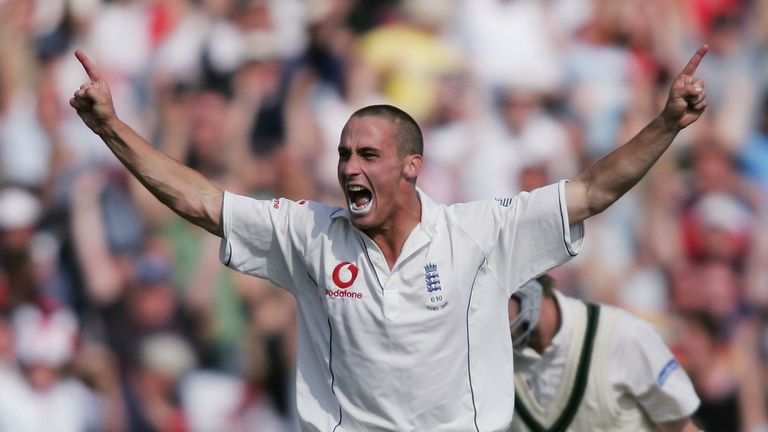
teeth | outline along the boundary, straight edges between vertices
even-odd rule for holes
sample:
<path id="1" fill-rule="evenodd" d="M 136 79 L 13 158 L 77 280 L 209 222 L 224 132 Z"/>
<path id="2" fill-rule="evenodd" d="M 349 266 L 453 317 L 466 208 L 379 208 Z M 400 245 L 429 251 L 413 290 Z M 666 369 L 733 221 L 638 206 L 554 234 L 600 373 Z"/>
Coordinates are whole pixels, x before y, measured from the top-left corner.
<path id="1" fill-rule="evenodd" d="M 365 204 L 357 205 L 355 201 L 352 196 L 350 196 L 348 205 L 351 213 L 357 215 L 364 215 L 371 211 L 373 199 L 372 195 Z M 348 185 L 346 190 L 350 193 L 368 192 L 368 189 L 360 185 Z"/>
<path id="2" fill-rule="evenodd" d="M 360 215 L 368 213 L 370 210 L 372 205 L 372 201 L 370 201 L 365 204 L 360 206 L 352 202 L 349 205 L 351 213 Z"/>

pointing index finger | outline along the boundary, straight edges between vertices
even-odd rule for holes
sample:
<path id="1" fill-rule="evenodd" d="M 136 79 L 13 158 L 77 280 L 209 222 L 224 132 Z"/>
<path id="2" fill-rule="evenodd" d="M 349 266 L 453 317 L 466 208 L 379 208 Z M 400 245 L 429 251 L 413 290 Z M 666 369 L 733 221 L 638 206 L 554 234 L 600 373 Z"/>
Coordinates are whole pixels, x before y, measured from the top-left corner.
<path id="1" fill-rule="evenodd" d="M 83 51 L 77 50 L 75 53 L 76 58 L 79 60 L 86 72 L 92 82 L 96 82 L 101 80 L 101 76 L 93 64 Z"/>
<path id="2" fill-rule="evenodd" d="M 694 74 L 702 59 L 708 51 L 709 46 L 705 44 L 698 48 L 696 52 L 689 61 L 683 70 L 681 74 L 691 76 Z"/>

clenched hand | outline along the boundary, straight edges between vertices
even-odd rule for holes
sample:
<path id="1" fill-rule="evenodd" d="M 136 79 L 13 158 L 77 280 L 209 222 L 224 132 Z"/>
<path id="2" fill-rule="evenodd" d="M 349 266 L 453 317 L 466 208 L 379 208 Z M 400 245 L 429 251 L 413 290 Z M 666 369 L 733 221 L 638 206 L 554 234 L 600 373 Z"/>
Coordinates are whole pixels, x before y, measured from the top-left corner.
<path id="1" fill-rule="evenodd" d="M 90 60 L 82 51 L 78 50 L 75 55 L 85 69 L 90 81 L 80 86 L 69 102 L 84 122 L 91 130 L 97 134 L 101 134 L 109 123 L 117 119 L 112 99 L 111 92 L 107 83 L 102 77 Z"/>
<path id="2" fill-rule="evenodd" d="M 704 86 L 704 82 L 700 79 L 694 78 L 693 76 L 702 59 L 708 51 L 708 45 L 702 45 L 689 61 L 683 70 L 675 79 L 670 89 L 668 99 L 665 107 L 661 114 L 664 123 L 670 127 L 680 129 L 684 128 L 696 121 L 706 108 L 707 104 L 706 92 Z"/>

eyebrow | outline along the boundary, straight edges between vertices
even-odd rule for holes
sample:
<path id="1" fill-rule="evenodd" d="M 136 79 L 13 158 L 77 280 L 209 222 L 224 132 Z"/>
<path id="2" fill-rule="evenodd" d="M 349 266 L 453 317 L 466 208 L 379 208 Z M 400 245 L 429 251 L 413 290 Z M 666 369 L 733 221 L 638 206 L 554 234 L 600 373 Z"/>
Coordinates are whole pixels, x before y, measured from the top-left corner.
<path id="1" fill-rule="evenodd" d="M 355 153 L 372 152 L 380 153 L 382 149 L 375 147 L 371 146 L 367 146 L 363 145 L 365 146 L 360 146 L 355 149 L 354 151 Z M 340 144 L 337 148 L 338 151 L 347 151 L 351 153 L 352 149 L 349 147 L 344 146 Z"/>

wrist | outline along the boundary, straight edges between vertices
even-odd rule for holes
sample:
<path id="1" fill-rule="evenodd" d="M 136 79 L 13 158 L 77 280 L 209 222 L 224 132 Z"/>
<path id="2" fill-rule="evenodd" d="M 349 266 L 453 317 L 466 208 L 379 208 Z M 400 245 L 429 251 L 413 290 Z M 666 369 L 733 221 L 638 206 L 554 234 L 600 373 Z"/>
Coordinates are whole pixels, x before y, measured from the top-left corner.
<path id="1" fill-rule="evenodd" d="M 121 120 L 115 115 L 114 115 L 109 118 L 103 121 L 95 132 L 103 139 L 117 134 L 120 128 L 124 126 Z"/>
<path id="2" fill-rule="evenodd" d="M 682 129 L 677 121 L 668 117 L 663 111 L 654 121 L 659 129 L 664 133 L 675 135 L 681 131 Z"/>

